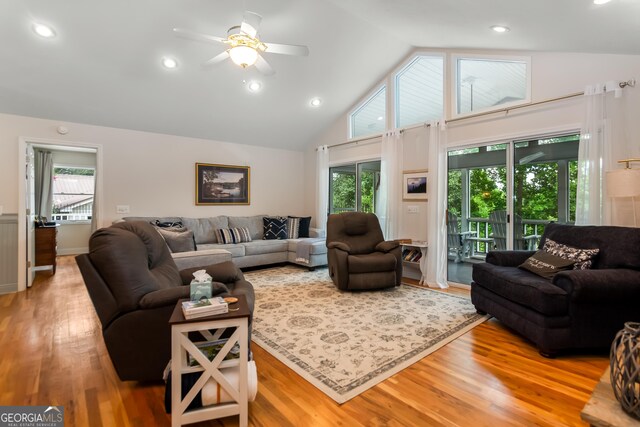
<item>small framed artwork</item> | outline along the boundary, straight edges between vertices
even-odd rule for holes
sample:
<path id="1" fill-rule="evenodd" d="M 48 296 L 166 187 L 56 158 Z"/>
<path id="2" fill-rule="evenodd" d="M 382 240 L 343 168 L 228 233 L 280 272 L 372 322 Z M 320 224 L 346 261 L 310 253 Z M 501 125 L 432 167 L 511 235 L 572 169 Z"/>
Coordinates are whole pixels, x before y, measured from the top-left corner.
<path id="1" fill-rule="evenodd" d="M 428 170 L 411 170 L 403 172 L 403 200 L 427 200 L 427 176 Z"/>
<path id="2" fill-rule="evenodd" d="M 196 205 L 250 205 L 250 167 L 246 166 L 239 166 L 214 164 L 196 163 Z"/>

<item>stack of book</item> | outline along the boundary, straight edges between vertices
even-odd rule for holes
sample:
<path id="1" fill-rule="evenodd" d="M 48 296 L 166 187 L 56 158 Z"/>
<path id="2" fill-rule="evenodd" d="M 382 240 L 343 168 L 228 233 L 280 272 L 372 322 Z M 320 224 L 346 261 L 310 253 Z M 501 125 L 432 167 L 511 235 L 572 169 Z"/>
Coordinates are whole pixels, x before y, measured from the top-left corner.
<path id="1" fill-rule="evenodd" d="M 208 299 L 204 299 L 197 301 L 184 301 L 182 304 L 182 308 L 185 319 L 192 319 L 227 313 L 228 311 L 228 305 L 221 296 Z"/>
<path id="2" fill-rule="evenodd" d="M 420 249 L 412 248 L 405 248 L 402 253 L 402 256 L 404 261 L 413 262 L 419 262 L 422 256 L 422 252 Z"/>

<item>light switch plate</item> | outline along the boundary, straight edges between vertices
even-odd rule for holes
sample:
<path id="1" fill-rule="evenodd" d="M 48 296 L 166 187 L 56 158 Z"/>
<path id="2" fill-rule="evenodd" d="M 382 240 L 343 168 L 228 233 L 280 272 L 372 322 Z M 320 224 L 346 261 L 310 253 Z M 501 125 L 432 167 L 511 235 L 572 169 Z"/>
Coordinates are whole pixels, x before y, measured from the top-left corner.
<path id="1" fill-rule="evenodd" d="M 130 209 L 129 205 L 117 205 L 116 210 L 117 213 L 120 214 L 125 214 L 130 213 Z"/>
<path id="2" fill-rule="evenodd" d="M 407 207 L 407 212 L 411 214 L 418 213 L 419 211 L 419 206 L 413 205 L 411 205 Z"/>

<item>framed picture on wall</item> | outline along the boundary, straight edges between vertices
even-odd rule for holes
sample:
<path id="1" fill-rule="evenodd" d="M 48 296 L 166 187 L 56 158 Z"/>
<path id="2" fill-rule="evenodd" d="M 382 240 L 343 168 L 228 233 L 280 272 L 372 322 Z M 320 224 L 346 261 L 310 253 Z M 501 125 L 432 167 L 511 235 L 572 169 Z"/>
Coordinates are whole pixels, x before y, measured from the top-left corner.
<path id="1" fill-rule="evenodd" d="M 403 172 L 403 200 L 420 200 L 427 201 L 427 176 L 428 170 L 411 170 Z"/>
<path id="2" fill-rule="evenodd" d="M 196 163 L 196 205 L 250 205 L 250 166 L 239 166 L 214 164 Z"/>

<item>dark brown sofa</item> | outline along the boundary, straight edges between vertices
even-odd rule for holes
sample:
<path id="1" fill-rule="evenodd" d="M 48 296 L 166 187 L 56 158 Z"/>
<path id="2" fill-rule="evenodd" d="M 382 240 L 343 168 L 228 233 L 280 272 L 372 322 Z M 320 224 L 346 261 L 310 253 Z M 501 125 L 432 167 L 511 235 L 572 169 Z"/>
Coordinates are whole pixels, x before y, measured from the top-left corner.
<path id="1" fill-rule="evenodd" d="M 360 290 L 386 288 L 400 285 L 402 276 L 401 248 L 397 241 L 385 241 L 376 215 L 371 213 L 353 212 L 338 213 L 329 215 L 327 225 L 327 252 L 329 273 L 336 287 L 342 290 Z"/>
<path id="2" fill-rule="evenodd" d="M 616 333 L 628 321 L 640 321 L 640 228 L 604 226 L 578 226 L 550 224 L 546 227 L 539 248 L 548 239 L 576 248 L 600 250 L 593 262 L 592 269 L 560 271 L 549 281 L 528 271 L 517 268 L 535 251 L 489 251 L 485 263 L 474 265 L 471 287 L 471 299 L 478 312 L 491 314 L 506 325 L 535 343 L 543 356 L 551 356 L 564 349 L 599 348 L 609 348 Z"/>
<path id="3" fill-rule="evenodd" d="M 78 255 L 76 259 L 96 311 L 102 325 L 104 342 L 120 380 L 160 380 L 170 358 L 171 340 L 168 321 L 178 299 L 189 297 L 189 283 L 195 268 L 180 272 L 177 267 L 164 240 L 152 226 L 143 222 L 122 222 L 96 231 L 90 238 L 88 254 Z M 242 272 L 230 261 L 205 267 L 215 282 L 222 282 L 228 291 L 221 286 L 222 295 L 245 295 L 251 311 L 253 312 L 254 294 L 252 285 L 244 279 Z"/>

